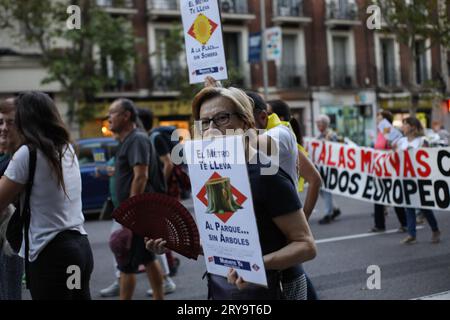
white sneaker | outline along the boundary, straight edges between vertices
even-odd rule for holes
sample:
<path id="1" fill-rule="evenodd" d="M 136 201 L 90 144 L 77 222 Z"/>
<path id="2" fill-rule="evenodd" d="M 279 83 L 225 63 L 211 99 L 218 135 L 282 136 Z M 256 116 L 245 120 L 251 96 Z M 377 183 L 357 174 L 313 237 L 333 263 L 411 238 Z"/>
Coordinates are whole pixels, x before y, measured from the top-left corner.
<path id="1" fill-rule="evenodd" d="M 167 278 L 164 281 L 163 288 L 164 290 L 164 294 L 168 294 L 173 293 L 176 289 L 176 285 L 173 280 L 169 277 L 165 277 Z M 154 290 L 150 289 L 147 291 L 147 295 L 149 296 L 153 296 L 153 291 Z"/>
<path id="2" fill-rule="evenodd" d="M 106 288 L 101 290 L 100 293 L 101 297 L 115 297 L 119 296 L 120 292 L 120 288 L 118 280 L 116 280 L 116 281 Z"/>

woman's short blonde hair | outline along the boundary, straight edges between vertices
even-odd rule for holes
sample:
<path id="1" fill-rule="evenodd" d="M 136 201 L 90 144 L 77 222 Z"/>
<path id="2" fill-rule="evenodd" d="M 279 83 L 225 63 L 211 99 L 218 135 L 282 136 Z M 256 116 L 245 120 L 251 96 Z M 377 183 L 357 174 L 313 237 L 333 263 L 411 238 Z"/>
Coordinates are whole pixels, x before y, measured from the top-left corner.
<path id="1" fill-rule="evenodd" d="M 215 87 L 206 87 L 199 92 L 194 98 L 192 104 L 192 112 L 195 121 L 200 119 L 200 110 L 203 103 L 214 98 L 219 97 L 224 97 L 230 100 L 234 104 L 236 111 L 247 126 L 249 128 L 255 128 L 255 122 L 253 114 L 253 101 L 249 99 L 245 92 L 237 88 L 231 87 L 227 88 Z"/>

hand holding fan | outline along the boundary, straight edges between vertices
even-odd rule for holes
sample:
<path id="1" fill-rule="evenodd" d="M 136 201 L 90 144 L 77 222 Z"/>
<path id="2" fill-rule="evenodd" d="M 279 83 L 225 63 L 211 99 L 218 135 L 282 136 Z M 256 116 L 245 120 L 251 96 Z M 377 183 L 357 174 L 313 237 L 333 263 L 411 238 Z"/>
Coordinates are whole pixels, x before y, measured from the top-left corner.
<path id="1" fill-rule="evenodd" d="M 196 259 L 201 251 L 199 233 L 194 220 L 189 211 L 180 203 L 175 199 L 164 194 L 152 193 L 147 193 L 132 197 L 123 202 L 113 213 L 113 217 L 116 221 L 140 236 L 152 239 L 157 239 L 161 238 L 167 241 L 166 247 L 188 258 Z"/>

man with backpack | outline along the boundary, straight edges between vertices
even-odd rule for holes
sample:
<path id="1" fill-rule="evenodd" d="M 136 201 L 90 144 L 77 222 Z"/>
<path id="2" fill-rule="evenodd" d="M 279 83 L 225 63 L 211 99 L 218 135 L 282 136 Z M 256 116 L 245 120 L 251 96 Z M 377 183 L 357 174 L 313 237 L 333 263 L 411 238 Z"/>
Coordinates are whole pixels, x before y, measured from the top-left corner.
<path id="1" fill-rule="evenodd" d="M 147 109 L 139 109 L 139 116 L 145 129 L 149 134 L 150 139 L 155 147 L 160 159 L 163 164 L 163 171 L 167 186 L 167 194 L 179 200 L 183 198 L 184 199 L 186 194 L 191 190 L 190 181 L 185 169 L 182 165 L 177 165 L 173 163 L 171 155 L 174 149 L 180 141 L 179 137 L 176 132 L 177 128 L 174 126 L 162 126 L 153 128 L 153 113 Z"/>

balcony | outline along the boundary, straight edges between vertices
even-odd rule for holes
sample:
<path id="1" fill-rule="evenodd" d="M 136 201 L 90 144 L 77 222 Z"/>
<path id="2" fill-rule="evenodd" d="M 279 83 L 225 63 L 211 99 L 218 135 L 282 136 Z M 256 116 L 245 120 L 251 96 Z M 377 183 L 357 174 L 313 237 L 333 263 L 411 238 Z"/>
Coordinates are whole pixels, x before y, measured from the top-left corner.
<path id="1" fill-rule="evenodd" d="M 303 8 L 304 0 L 273 0 L 273 9 L 274 9 L 272 21 L 276 24 L 291 23 L 299 24 L 303 24 L 310 23 L 313 19 L 305 16 Z"/>
<path id="2" fill-rule="evenodd" d="M 383 88 L 397 88 L 399 87 L 401 83 L 401 79 L 400 74 L 396 69 L 390 68 L 386 68 L 382 67 L 377 69 L 378 81 L 378 87 Z"/>
<path id="3" fill-rule="evenodd" d="M 102 8 L 105 11 L 109 13 L 116 14 L 137 14 L 137 9 L 134 8 L 134 5 L 132 0 L 97 0 L 96 2 L 98 7 Z"/>
<path id="4" fill-rule="evenodd" d="M 307 88 L 307 81 L 306 68 L 305 66 L 289 65 L 282 65 L 277 69 L 278 87 L 282 89 L 299 89 L 299 88 L 303 89 Z"/>
<path id="5" fill-rule="evenodd" d="M 128 77 L 117 75 L 108 78 L 108 82 L 103 88 L 97 95 L 97 97 L 102 98 L 117 98 L 121 97 L 125 95 L 128 96 L 132 96 L 137 95 L 137 87 L 134 81 L 134 76 Z"/>
<path id="6" fill-rule="evenodd" d="M 171 18 L 179 18 L 181 13 L 180 12 L 179 0 L 148 0 L 147 4 L 150 16 L 152 20 L 164 19 Z"/>
<path id="7" fill-rule="evenodd" d="M 228 20 L 233 21 L 242 21 L 251 20 L 255 19 L 255 15 L 249 12 L 248 4 L 248 0 L 220 0 L 220 9 L 223 22 Z"/>
<path id="8" fill-rule="evenodd" d="M 338 89 L 352 89 L 356 87 L 355 74 L 356 66 L 340 65 L 338 66 L 332 66 L 330 74 L 331 76 L 331 87 Z"/>
<path id="9" fill-rule="evenodd" d="M 255 15 L 250 13 L 248 8 L 248 4 L 246 0 L 220 0 L 220 8 L 223 21 L 243 21 L 255 19 Z M 150 16 L 152 20 L 164 19 L 168 19 L 179 18 L 180 14 L 180 4 L 179 0 L 148 0 L 148 7 Z"/>
<path id="10" fill-rule="evenodd" d="M 174 67 L 155 68 L 153 72 L 152 82 L 153 84 L 153 90 L 159 92 L 176 92 L 181 90 L 184 84 L 188 85 L 188 81 L 187 77 L 188 73 L 186 69 L 178 66 Z"/>
<path id="11" fill-rule="evenodd" d="M 326 5 L 326 20 L 325 24 L 330 27 L 349 26 L 361 25 L 361 21 L 359 19 L 358 8 L 356 3 L 348 0 L 329 0 Z"/>

